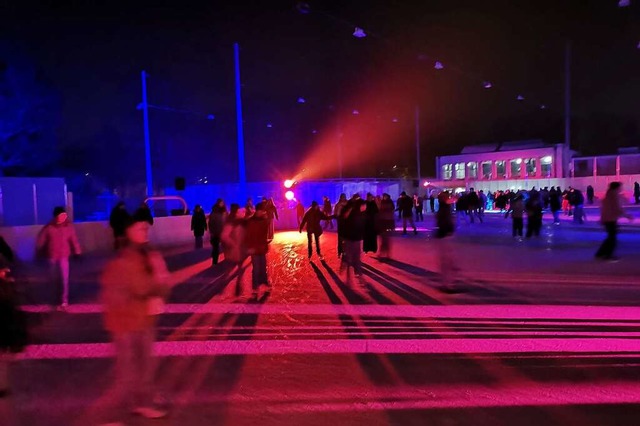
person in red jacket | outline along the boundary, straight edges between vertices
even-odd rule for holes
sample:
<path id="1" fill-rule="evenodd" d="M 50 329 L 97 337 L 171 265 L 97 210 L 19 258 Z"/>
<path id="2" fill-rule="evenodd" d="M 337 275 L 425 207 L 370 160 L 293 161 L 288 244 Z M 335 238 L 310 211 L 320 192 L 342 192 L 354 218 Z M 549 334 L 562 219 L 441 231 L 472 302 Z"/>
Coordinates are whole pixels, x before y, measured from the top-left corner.
<path id="1" fill-rule="evenodd" d="M 53 218 L 51 222 L 43 227 L 38 235 L 36 244 L 37 252 L 46 258 L 50 265 L 50 270 L 51 278 L 56 287 L 58 295 L 58 310 L 66 311 L 69 301 L 69 257 L 72 255 L 79 256 L 82 252 L 73 226 L 68 219 L 68 216 L 63 207 L 55 207 L 53 213 Z"/>
<path id="2" fill-rule="evenodd" d="M 270 289 L 267 273 L 266 255 L 269 247 L 269 228 L 268 209 L 267 202 L 263 201 L 256 206 L 255 212 L 246 224 L 245 239 L 245 246 L 249 255 L 251 256 L 252 270 L 252 299 L 257 299 L 260 286 L 263 285 Z"/>

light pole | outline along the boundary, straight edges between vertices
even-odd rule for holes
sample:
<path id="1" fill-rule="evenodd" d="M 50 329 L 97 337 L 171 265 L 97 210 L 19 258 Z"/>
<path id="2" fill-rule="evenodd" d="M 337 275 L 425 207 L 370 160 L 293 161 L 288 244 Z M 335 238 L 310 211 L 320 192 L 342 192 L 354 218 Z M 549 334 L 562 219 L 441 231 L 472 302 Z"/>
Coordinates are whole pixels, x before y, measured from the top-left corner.
<path id="1" fill-rule="evenodd" d="M 417 166 L 417 170 L 418 186 L 420 186 L 421 176 L 420 148 L 420 125 L 419 121 L 420 117 L 420 112 L 419 107 L 420 106 L 416 105 L 415 112 L 415 137 Z"/>
<path id="2" fill-rule="evenodd" d="M 137 107 L 137 109 L 142 109 L 143 113 L 144 136 L 145 146 L 145 157 L 146 179 L 146 193 L 147 197 L 153 196 L 153 183 L 150 142 L 149 121 L 149 109 L 151 108 L 165 111 L 176 112 L 186 114 L 204 115 L 189 110 L 179 109 L 163 106 L 152 105 L 148 103 L 147 90 L 147 82 L 146 84 L 147 74 L 145 70 L 141 71 L 142 93 L 142 102 Z M 212 120 L 216 117 L 211 114 L 206 115 L 206 119 Z"/>
<path id="3" fill-rule="evenodd" d="M 142 89 L 142 104 L 144 127 L 145 155 L 146 177 L 146 195 L 150 197 L 153 193 L 153 186 L 152 171 L 150 149 L 149 121 L 148 110 L 149 106 L 147 96 L 146 71 L 141 71 Z"/>
<path id="4" fill-rule="evenodd" d="M 239 195 L 241 200 L 245 200 L 247 191 L 246 184 L 246 170 L 244 146 L 243 118 L 242 113 L 241 85 L 240 72 L 239 44 L 234 42 L 235 75 L 236 114 L 237 128 L 238 169 L 239 175 Z"/>

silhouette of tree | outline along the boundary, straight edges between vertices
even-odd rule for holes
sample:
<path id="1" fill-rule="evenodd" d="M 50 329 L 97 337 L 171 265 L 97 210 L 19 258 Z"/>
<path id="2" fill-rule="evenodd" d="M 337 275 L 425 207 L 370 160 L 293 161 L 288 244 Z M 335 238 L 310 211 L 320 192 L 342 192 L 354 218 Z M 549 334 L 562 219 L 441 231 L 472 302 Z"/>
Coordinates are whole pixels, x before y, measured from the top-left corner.
<path id="1" fill-rule="evenodd" d="M 0 41 L 0 175 L 20 175 L 41 173 L 54 163 L 57 157 L 55 132 L 59 102 L 54 92 L 44 78 L 43 74 L 29 59 L 18 46 Z"/>

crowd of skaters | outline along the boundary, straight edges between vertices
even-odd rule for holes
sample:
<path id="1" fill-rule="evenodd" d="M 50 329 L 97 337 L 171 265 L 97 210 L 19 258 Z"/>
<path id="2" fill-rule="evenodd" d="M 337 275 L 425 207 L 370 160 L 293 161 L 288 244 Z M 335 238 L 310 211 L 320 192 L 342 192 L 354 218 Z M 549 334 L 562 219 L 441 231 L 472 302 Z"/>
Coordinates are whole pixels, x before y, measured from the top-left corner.
<path id="1" fill-rule="evenodd" d="M 364 200 L 358 193 L 349 198 L 343 193 L 334 207 L 326 196 L 321 205 L 315 201 L 301 214 L 298 231 L 307 233 L 309 260 L 315 254 L 322 260 L 320 238 L 325 228 L 337 227 L 341 271 L 346 270 L 348 283 L 352 282 L 351 275 L 362 275 L 360 253 L 378 253 L 381 258 L 391 256 L 390 233 L 396 229 L 396 212 L 402 221 L 403 235 L 410 225 L 416 234 L 415 222 L 424 219 L 415 211 L 423 206 L 426 199 L 437 201 L 438 209 L 434 208 L 436 227 L 434 234 L 442 280 L 441 291 L 456 292 L 457 267 L 450 239 L 455 229 L 455 210 L 469 219 L 482 221 L 484 211 L 490 203 L 512 220 L 514 237 L 522 237 L 524 216 L 528 217 L 527 236 L 539 234 L 543 210 L 549 208 L 557 224 L 558 212 L 580 217 L 584 198 L 579 190 L 568 188 L 565 192 L 557 188 L 527 191 L 501 192 L 486 194 L 472 190 L 456 195 L 444 190 L 421 200 L 404 193 L 394 202 L 388 193 L 379 197 L 369 193 Z M 113 209 L 110 220 L 114 235 L 115 255 L 105 266 L 100 277 L 101 290 L 100 299 L 104 306 L 105 327 L 111 333 L 116 360 L 113 384 L 94 411 L 104 425 L 121 425 L 120 419 L 129 411 L 147 418 L 161 418 L 168 414 L 166 407 L 154 400 L 153 346 L 157 319 L 171 290 L 168 269 L 161 253 L 149 245 L 149 230 L 155 220 L 146 204 L 130 215 L 122 203 Z M 259 288 L 269 293 L 271 286 L 267 274 L 267 255 L 278 213 L 272 199 L 263 199 L 254 206 L 250 199 L 243 209 L 237 204 L 230 204 L 228 211 L 223 199 L 218 199 L 207 216 L 199 205 L 194 210 L 191 223 L 196 248 L 201 248 L 204 234 L 209 231 L 213 267 L 217 266 L 221 250 L 226 262 L 236 267 L 237 278 L 234 295 L 247 300 L 257 298 Z M 9 267 L 14 257 L 10 247 L 0 238 L 0 398 L 9 397 L 8 366 L 13 354 L 22 351 L 27 343 L 26 318 L 19 308 Z M 51 221 L 41 229 L 36 242 L 38 254 L 47 259 L 57 291 L 56 302 L 59 310 L 65 310 L 68 304 L 69 257 L 82 253 L 73 227 L 64 208 L 55 207 Z M 602 202 L 601 217 L 607 236 L 595 254 L 598 259 L 615 260 L 618 221 L 621 217 L 634 218 L 623 209 L 620 182 L 612 182 Z M 252 272 L 251 295 L 243 294 L 242 279 L 246 258 L 251 258 Z M 587 203 L 591 192 L 587 189 Z"/>

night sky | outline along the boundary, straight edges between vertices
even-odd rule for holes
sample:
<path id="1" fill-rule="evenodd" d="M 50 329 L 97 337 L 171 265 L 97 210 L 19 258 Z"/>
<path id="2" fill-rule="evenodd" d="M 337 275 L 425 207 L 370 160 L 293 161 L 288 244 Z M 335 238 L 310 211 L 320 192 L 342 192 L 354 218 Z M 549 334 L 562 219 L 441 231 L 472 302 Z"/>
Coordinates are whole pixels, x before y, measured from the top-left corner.
<path id="1" fill-rule="evenodd" d="M 140 70 L 149 72 L 149 103 L 194 111 L 197 115 L 151 110 L 151 137 L 156 182 L 169 185 L 176 176 L 185 176 L 190 183 L 205 176 L 211 183 L 237 180 L 233 59 L 233 42 L 240 42 L 248 180 L 278 180 L 298 172 L 306 161 L 325 161 L 317 177 L 337 177 L 336 135 L 341 132 L 344 149 L 352 154 L 368 151 L 362 161 L 347 165 L 344 176 L 390 176 L 394 164 L 415 174 L 413 115 L 416 104 L 421 108 L 422 176 L 433 174 L 434 156 L 458 152 L 463 146 L 483 142 L 538 138 L 561 143 L 563 136 L 563 58 L 566 39 L 572 41 L 573 147 L 586 154 L 610 152 L 620 146 L 639 145 L 640 1 L 632 0 L 630 7 L 620 8 L 617 0 L 463 1 L 310 1 L 310 14 L 300 14 L 294 1 L 155 1 L 151 2 L 1 1 L 2 41 L 16 46 L 28 55 L 60 98 L 57 142 L 67 167 L 83 168 L 112 184 L 144 181 L 142 114 L 135 106 L 141 101 Z M 355 24 L 370 34 L 360 39 L 352 36 Z M 444 70 L 434 70 L 435 60 L 444 63 Z M 489 91 L 481 86 L 485 79 L 494 85 Z M 215 114 L 216 120 L 205 120 L 205 114 Z"/>

